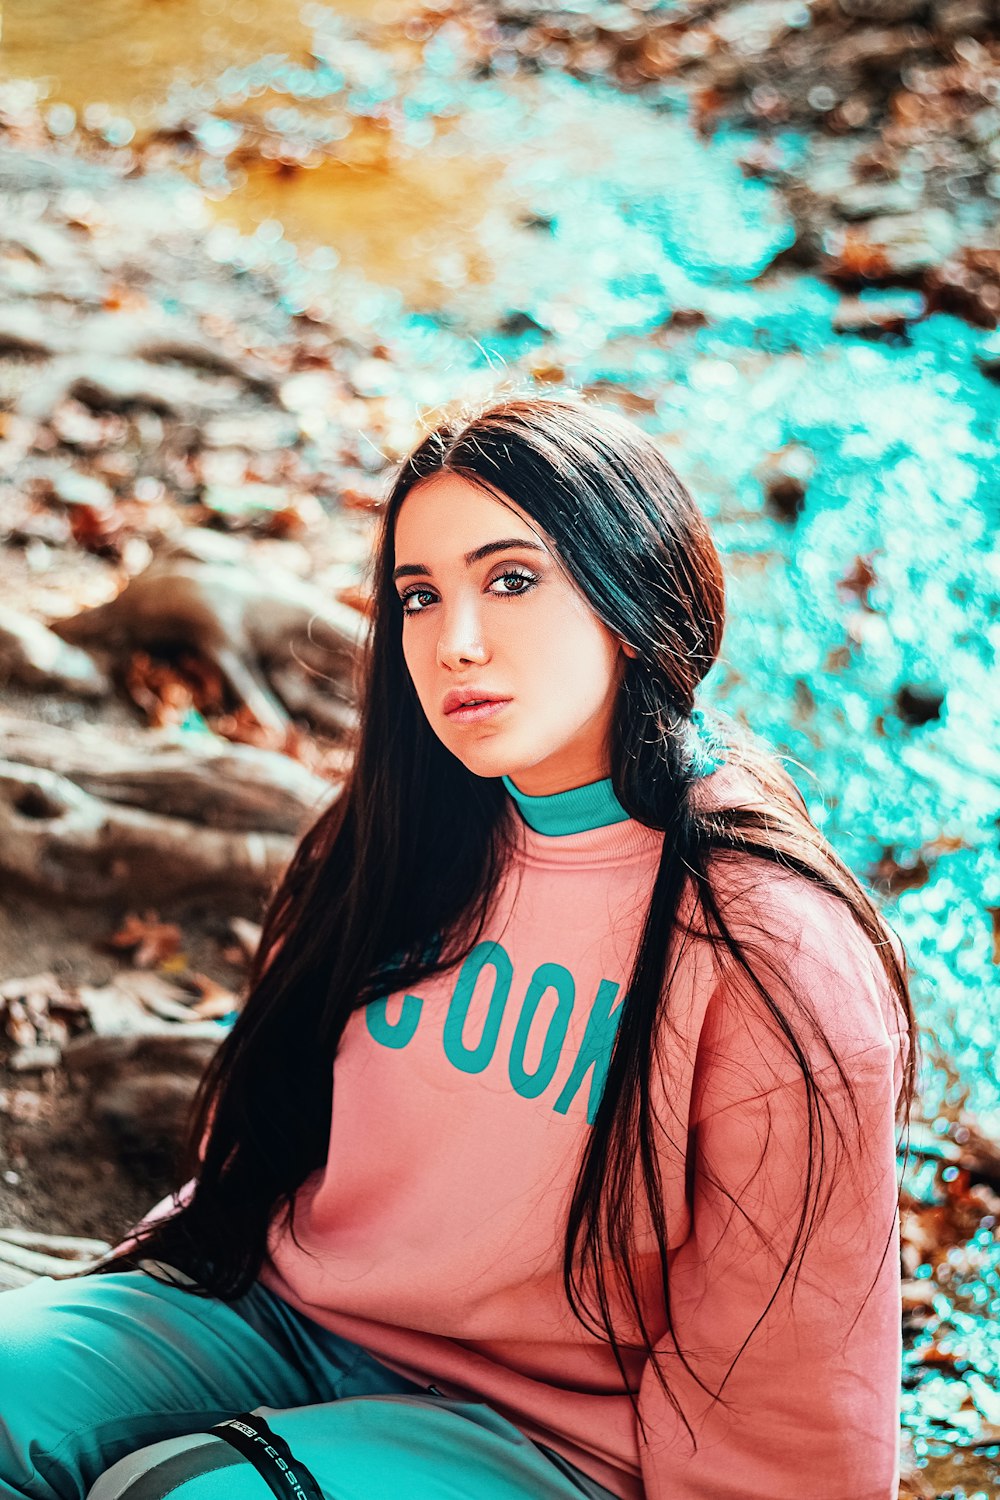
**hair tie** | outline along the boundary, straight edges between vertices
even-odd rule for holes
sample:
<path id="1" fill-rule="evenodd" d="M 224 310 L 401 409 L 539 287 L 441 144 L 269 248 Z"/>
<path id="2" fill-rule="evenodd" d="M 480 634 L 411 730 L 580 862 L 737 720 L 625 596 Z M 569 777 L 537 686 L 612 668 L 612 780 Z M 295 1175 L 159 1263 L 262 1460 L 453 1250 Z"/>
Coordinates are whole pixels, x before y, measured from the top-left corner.
<path id="1" fill-rule="evenodd" d="M 726 745 L 716 732 L 707 725 L 702 708 L 694 708 L 688 719 L 689 731 L 685 746 L 690 758 L 692 774 L 696 777 L 707 776 L 725 764 L 726 754 Z"/>

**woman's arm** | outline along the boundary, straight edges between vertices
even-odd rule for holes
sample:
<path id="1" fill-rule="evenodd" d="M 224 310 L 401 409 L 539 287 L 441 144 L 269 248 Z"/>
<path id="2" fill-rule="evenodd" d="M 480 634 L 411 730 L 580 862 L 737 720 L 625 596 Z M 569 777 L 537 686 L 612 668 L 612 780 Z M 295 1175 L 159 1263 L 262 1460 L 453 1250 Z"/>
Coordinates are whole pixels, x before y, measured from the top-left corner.
<path id="1" fill-rule="evenodd" d="M 777 1287 L 799 1226 L 810 1147 L 806 1087 L 801 1075 L 701 1115 L 688 1145 L 695 1170 L 690 1237 L 675 1252 L 669 1270 L 673 1326 L 681 1351 L 711 1391 L 723 1383 L 724 1404 L 711 1404 L 665 1337 L 658 1363 L 698 1438 L 698 1452 L 647 1363 L 638 1398 L 648 1437 L 639 1444 L 647 1500 L 897 1500 L 901 1336 L 894 1100 L 900 1071 L 896 1037 L 887 1037 L 840 1061 L 856 1089 L 860 1129 L 836 1069 L 828 1064 L 815 1075 L 831 1107 L 821 1107 L 826 1162 L 813 1224 L 793 1294 L 793 1272 Z M 749 1340 L 727 1380 L 725 1373 L 745 1340 Z M 845 1130 L 845 1145 L 838 1144 L 834 1120 Z M 754 1087 L 749 1061 L 743 1070 L 746 1086 Z M 762 1063 L 760 1076 L 773 1076 L 770 1064 Z"/>

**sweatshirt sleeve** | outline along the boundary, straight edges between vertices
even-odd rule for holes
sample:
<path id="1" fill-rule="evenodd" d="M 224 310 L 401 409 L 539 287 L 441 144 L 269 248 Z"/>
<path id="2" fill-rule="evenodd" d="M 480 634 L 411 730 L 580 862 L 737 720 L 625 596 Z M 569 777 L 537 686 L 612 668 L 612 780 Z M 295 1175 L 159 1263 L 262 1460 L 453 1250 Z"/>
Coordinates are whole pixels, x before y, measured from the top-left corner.
<path id="1" fill-rule="evenodd" d="M 818 1198 L 812 1193 L 811 1243 L 781 1282 L 802 1213 L 809 1148 L 808 1091 L 794 1060 L 778 1065 L 780 1050 L 749 1025 L 726 1032 L 730 1045 L 703 1090 L 688 1145 L 690 1233 L 667 1259 L 672 1330 L 657 1341 L 656 1361 L 697 1439 L 696 1452 L 684 1422 L 660 1386 L 650 1358 L 641 1377 L 638 1404 L 647 1433 L 638 1437 L 646 1500 L 897 1500 L 901 1339 L 895 1104 L 901 1073 L 900 1037 L 884 1025 L 876 1006 L 859 1050 L 837 1053 L 857 1096 L 858 1123 L 835 1065 L 810 1059 L 829 1106 L 819 1106 L 826 1160 Z M 710 1401 L 721 1385 L 722 1402 Z"/>

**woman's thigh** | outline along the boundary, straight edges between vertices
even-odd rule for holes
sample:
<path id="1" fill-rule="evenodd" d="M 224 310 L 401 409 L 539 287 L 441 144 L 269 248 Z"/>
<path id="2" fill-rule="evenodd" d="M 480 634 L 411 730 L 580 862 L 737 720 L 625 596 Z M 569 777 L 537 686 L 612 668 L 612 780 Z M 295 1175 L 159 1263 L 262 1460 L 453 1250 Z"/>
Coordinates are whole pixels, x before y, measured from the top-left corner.
<path id="1" fill-rule="evenodd" d="M 603 1494 L 600 1486 L 581 1489 L 516 1428 L 487 1405 L 424 1394 L 353 1397 L 281 1411 L 264 1407 L 189 1438 L 154 1444 L 121 1460 L 98 1480 L 86 1500 L 226 1500 L 264 1500 L 268 1493 L 291 1500 L 470 1500 L 581 1500 L 584 1493 Z"/>
<path id="2" fill-rule="evenodd" d="M 358 1346 L 317 1329 L 322 1340 L 313 1341 L 311 1327 L 260 1286 L 234 1306 L 196 1295 L 139 1271 L 65 1279 L 42 1278 L 28 1286 L 0 1294 L 0 1500 L 82 1500 L 98 1476 L 127 1453 L 157 1441 L 196 1431 L 257 1406 L 295 1407 L 369 1390 L 418 1389 L 380 1366 Z"/>

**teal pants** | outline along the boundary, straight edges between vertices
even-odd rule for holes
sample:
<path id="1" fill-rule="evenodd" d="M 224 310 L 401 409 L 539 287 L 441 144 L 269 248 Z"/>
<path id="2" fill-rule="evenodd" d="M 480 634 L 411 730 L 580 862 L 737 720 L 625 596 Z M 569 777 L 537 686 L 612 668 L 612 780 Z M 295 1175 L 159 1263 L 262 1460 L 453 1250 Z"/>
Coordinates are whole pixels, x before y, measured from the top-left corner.
<path id="1" fill-rule="evenodd" d="M 43 1278 L 0 1296 L 0 1500 L 230 1500 L 267 1500 L 269 1493 L 291 1500 L 469 1500 L 614 1500 L 612 1494 L 552 1451 L 532 1441 L 485 1403 L 450 1399 L 397 1375 L 361 1348 L 304 1317 L 259 1284 L 235 1305 L 196 1296 L 158 1276 L 140 1270 L 70 1279 Z"/>

